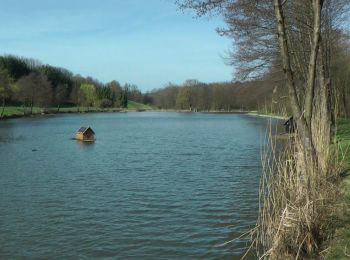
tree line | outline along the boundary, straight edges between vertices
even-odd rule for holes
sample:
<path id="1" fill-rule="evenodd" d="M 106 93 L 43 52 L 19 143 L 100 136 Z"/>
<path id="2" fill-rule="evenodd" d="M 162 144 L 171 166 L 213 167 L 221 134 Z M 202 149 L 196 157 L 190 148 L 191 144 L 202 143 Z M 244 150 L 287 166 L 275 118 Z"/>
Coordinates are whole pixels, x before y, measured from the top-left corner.
<path id="1" fill-rule="evenodd" d="M 204 83 L 194 80 L 188 80 L 181 84 L 176 84 L 170 83 L 162 88 L 152 90 L 143 95 L 143 102 L 150 104 L 159 109 L 170 109 L 200 111 L 221 111 L 244 110 L 257 110 L 261 112 L 266 112 L 287 115 L 293 114 L 290 104 L 290 97 L 283 72 L 279 66 L 272 64 L 270 68 L 257 67 L 254 75 L 247 75 L 247 73 L 253 73 L 253 69 L 240 67 L 237 71 L 237 79 L 242 79 L 232 82 Z M 338 30 L 333 33 L 331 45 L 329 52 L 333 53 L 328 65 L 329 74 L 332 75 L 332 90 L 327 91 L 333 103 L 333 111 L 336 116 L 350 118 L 350 34 L 346 31 Z M 298 96 L 304 97 L 303 86 Z M 301 78 L 297 78 L 298 84 L 302 84 Z M 305 71 L 306 67 L 297 69 Z M 292 70 L 296 72 L 297 68 Z"/>
<path id="2" fill-rule="evenodd" d="M 79 75 L 75 75 L 67 69 L 44 64 L 36 60 L 10 55 L 0 56 L 0 99 L 2 108 L 1 117 L 4 113 L 4 109 L 6 105 L 18 105 L 30 108 L 31 114 L 34 106 L 46 108 L 49 107 L 57 107 L 57 112 L 63 106 L 76 106 L 108 108 L 112 107 L 121 108 L 127 108 L 128 99 L 138 101 L 142 101 L 142 94 L 136 85 L 128 84 L 122 86 L 118 81 L 114 80 L 108 83 L 103 83 L 91 77 L 83 77 Z"/>
<path id="3" fill-rule="evenodd" d="M 171 109 L 195 111 L 216 111 L 253 110 L 266 111 L 278 113 L 284 113 L 282 103 L 286 96 L 285 92 L 281 85 L 271 78 L 262 80 L 242 82 L 203 83 L 196 80 L 188 80 L 181 85 L 178 85 L 170 83 L 163 88 L 154 90 L 146 94 L 149 98 L 151 104 L 159 109 Z"/>
<path id="4" fill-rule="evenodd" d="M 349 4 L 341 1 L 326 2 L 322 12 L 323 21 L 320 25 L 323 43 L 319 45 L 318 59 L 310 65 L 310 40 L 313 32 L 310 28 L 312 22 L 309 4 L 302 1 L 290 6 L 284 6 L 287 12 L 288 25 L 285 29 L 286 37 L 292 40 L 288 46 L 289 54 L 290 72 L 293 77 L 294 85 L 292 89 L 288 86 L 276 36 L 274 24 L 274 8 L 269 1 L 256 2 L 248 1 L 233 2 L 220 0 L 214 3 L 209 1 L 183 1 L 183 7 L 193 7 L 200 15 L 215 9 L 223 14 L 228 26 L 225 30 L 221 28 L 220 33 L 233 37 L 237 45 L 237 51 L 231 53 L 230 62 L 236 69 L 236 81 L 230 82 L 205 84 L 194 80 L 188 80 L 180 85 L 170 83 L 163 88 L 154 90 L 145 94 L 148 102 L 160 109 L 179 109 L 205 111 L 212 110 L 256 110 L 281 114 L 295 114 L 295 109 L 299 106 L 300 111 L 306 110 L 310 126 L 310 110 L 322 102 L 326 102 L 330 113 L 330 119 L 333 125 L 336 117 L 350 117 L 350 32 L 343 27 L 344 16 L 349 9 Z M 320 80 L 329 81 L 327 88 L 316 86 L 322 84 Z M 328 101 L 320 101 L 321 93 Z M 296 96 L 291 95 L 291 89 Z M 297 10 L 302 7 L 303 12 Z M 323 71 L 324 75 L 318 75 Z"/>
<path id="5" fill-rule="evenodd" d="M 317 4 L 312 1 L 275 1 L 265 0 L 259 1 L 239 0 L 219 0 L 215 1 L 197 0 L 177 0 L 178 5 L 182 8 L 194 9 L 199 16 L 208 14 L 221 15 L 226 22 L 226 26 L 218 29 L 219 33 L 232 39 L 235 43 L 235 48 L 231 53 L 227 60 L 229 64 L 234 66 L 236 70 L 235 75 L 237 79 L 245 82 L 259 80 L 264 80 L 273 76 L 279 84 L 286 89 L 287 94 L 291 89 L 297 96 L 289 95 L 289 107 L 292 96 L 296 105 L 293 109 L 300 105 L 301 110 L 306 109 L 306 117 L 310 117 L 310 112 L 316 100 L 311 100 L 317 94 L 318 72 L 323 66 L 324 78 L 331 80 L 328 90 L 334 112 L 344 116 L 350 116 L 350 104 L 345 101 L 349 99 L 349 78 L 350 66 L 348 17 L 349 11 L 349 2 L 340 0 L 319 1 Z M 287 53 L 295 88 L 295 92 L 288 84 L 285 76 L 286 68 L 283 63 Z M 283 36 L 282 41 L 289 41 L 285 53 L 281 56 L 281 48 L 278 36 Z M 282 10 L 283 20 L 276 23 L 276 10 Z M 283 31 L 278 31 L 277 24 L 284 24 Z M 313 48 L 309 48 L 311 41 L 315 41 Z"/>

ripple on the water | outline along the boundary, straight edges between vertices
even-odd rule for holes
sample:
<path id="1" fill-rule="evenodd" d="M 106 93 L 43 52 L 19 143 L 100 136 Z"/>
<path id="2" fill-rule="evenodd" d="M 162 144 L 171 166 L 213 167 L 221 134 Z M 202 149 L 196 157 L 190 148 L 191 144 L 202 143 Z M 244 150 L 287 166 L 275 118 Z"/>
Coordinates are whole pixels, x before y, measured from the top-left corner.
<path id="1" fill-rule="evenodd" d="M 0 123 L 0 210 L 0 258 L 51 259 L 101 258 L 120 259 L 131 258 L 156 259 L 229 259 L 241 257 L 247 245 L 245 239 L 225 244 L 249 229 L 254 224 L 258 207 L 258 191 L 260 171 L 261 136 L 267 124 L 266 119 L 255 119 L 234 115 L 192 115 L 152 113 L 136 114 L 121 114 L 72 115 L 42 119 L 29 119 Z M 69 139 L 76 128 L 81 125 L 91 125 L 98 134 L 98 140 L 94 145 L 86 147 Z"/>

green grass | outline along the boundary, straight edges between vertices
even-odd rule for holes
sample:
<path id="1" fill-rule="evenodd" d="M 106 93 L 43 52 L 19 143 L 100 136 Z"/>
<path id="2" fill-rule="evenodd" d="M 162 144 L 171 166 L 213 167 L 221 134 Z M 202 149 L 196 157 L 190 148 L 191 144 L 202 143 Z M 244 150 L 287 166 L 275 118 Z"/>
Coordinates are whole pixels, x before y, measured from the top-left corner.
<path id="1" fill-rule="evenodd" d="M 10 116 L 17 115 L 19 116 L 24 115 L 25 112 L 26 114 L 30 113 L 30 108 L 27 107 L 27 108 L 15 106 L 8 106 L 10 107 L 5 107 L 4 114 L 4 116 Z M 33 114 L 38 114 L 43 112 L 41 108 L 37 107 L 33 107 Z M 2 111 L 2 108 L 0 108 L 0 111 Z"/>
<path id="2" fill-rule="evenodd" d="M 339 227 L 336 231 L 335 237 L 331 244 L 330 249 L 330 253 L 327 259 L 349 259 L 350 253 L 350 177 L 349 173 L 350 165 L 350 120 L 344 119 L 340 119 L 337 123 L 337 131 L 335 143 L 336 150 L 337 148 L 344 168 L 347 173 L 341 182 L 341 199 L 339 207 L 339 217 L 338 221 Z"/>
<path id="3" fill-rule="evenodd" d="M 337 123 L 337 129 L 336 142 L 338 150 L 340 154 L 343 158 L 342 158 L 347 168 L 350 168 L 350 120 L 343 119 L 339 119 Z"/>
<path id="4" fill-rule="evenodd" d="M 133 110 L 152 110 L 152 107 L 151 106 L 140 103 L 139 103 L 132 101 L 128 101 L 128 109 Z"/>
<path id="5" fill-rule="evenodd" d="M 126 111 L 130 110 L 131 111 L 152 110 L 151 106 L 139 103 L 132 101 L 128 101 L 128 109 L 117 108 L 113 108 L 83 107 L 61 107 L 59 110 L 60 113 L 64 113 L 93 112 L 115 112 Z M 18 116 L 22 116 L 25 114 L 30 114 L 30 108 L 28 107 L 25 108 L 20 106 L 6 106 L 4 112 L 4 117 Z M 37 107 L 33 107 L 33 114 L 50 113 L 57 113 L 57 107 L 43 108 Z M 2 110 L 0 107 L 0 114 Z"/>
<path id="6" fill-rule="evenodd" d="M 100 112 L 117 111 L 121 109 L 110 108 L 108 109 L 95 108 L 93 107 L 87 108 L 89 107 L 63 107 L 59 109 L 60 114 L 61 113 L 65 113 L 84 112 Z M 25 107 L 15 106 L 8 106 L 10 107 L 5 107 L 4 114 L 5 117 L 16 116 L 21 116 L 30 114 L 30 109 L 29 107 L 23 108 Z M 34 107 L 33 108 L 33 114 L 50 113 L 56 113 L 58 112 L 57 107 L 46 108 Z"/>
<path id="7" fill-rule="evenodd" d="M 61 107 L 59 110 L 60 113 L 78 113 L 97 112 L 119 112 L 123 110 L 124 109 L 116 108 L 107 108 L 89 107 Z M 57 108 L 49 108 L 48 111 L 49 112 L 53 113 L 57 113 Z"/>

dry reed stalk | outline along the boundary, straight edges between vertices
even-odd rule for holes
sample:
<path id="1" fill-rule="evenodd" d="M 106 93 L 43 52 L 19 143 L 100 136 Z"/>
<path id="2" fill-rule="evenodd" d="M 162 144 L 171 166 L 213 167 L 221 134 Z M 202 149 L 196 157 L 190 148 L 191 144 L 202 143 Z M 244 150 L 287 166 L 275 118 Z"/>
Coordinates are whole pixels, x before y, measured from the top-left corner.
<path id="1" fill-rule="evenodd" d="M 339 172 L 335 167 L 334 158 L 329 159 L 330 151 L 320 151 L 328 141 L 327 137 L 320 137 L 313 140 L 318 157 L 312 156 L 304 141 L 300 139 L 298 133 L 290 137 L 282 151 L 276 151 L 276 140 L 272 135 L 270 129 L 268 137 L 269 142 L 268 149 L 263 152 L 263 174 L 260 187 L 260 207 L 256 230 L 253 235 L 259 258 L 264 259 L 305 259 L 318 257 L 325 243 L 332 235 L 334 219 L 337 215 L 336 210 L 338 187 L 335 181 Z M 313 121 L 314 130 L 321 134 L 328 131 L 327 127 L 323 122 Z"/>

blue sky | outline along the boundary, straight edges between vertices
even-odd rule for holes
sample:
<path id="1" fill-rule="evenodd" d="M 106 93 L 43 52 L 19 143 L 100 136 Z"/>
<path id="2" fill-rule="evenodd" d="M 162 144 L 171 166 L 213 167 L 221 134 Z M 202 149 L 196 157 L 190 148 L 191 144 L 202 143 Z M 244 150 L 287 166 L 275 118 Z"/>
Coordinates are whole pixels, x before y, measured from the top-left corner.
<path id="1" fill-rule="evenodd" d="M 164 86 L 167 82 L 181 83 L 188 79 L 197 79 L 204 82 L 221 81 L 231 80 L 233 68 L 225 65 L 223 60 L 231 46 L 231 41 L 216 34 L 215 29 L 224 25 L 220 18 L 194 18 L 193 14 L 189 12 L 182 13 L 171 0 L 32 0 L 0 0 L 0 54 L 13 54 L 37 59 L 44 63 L 66 68 L 77 74 L 85 76 L 91 76 L 105 82 L 115 79 L 124 84 L 125 82 L 137 84 L 143 91 Z"/>

